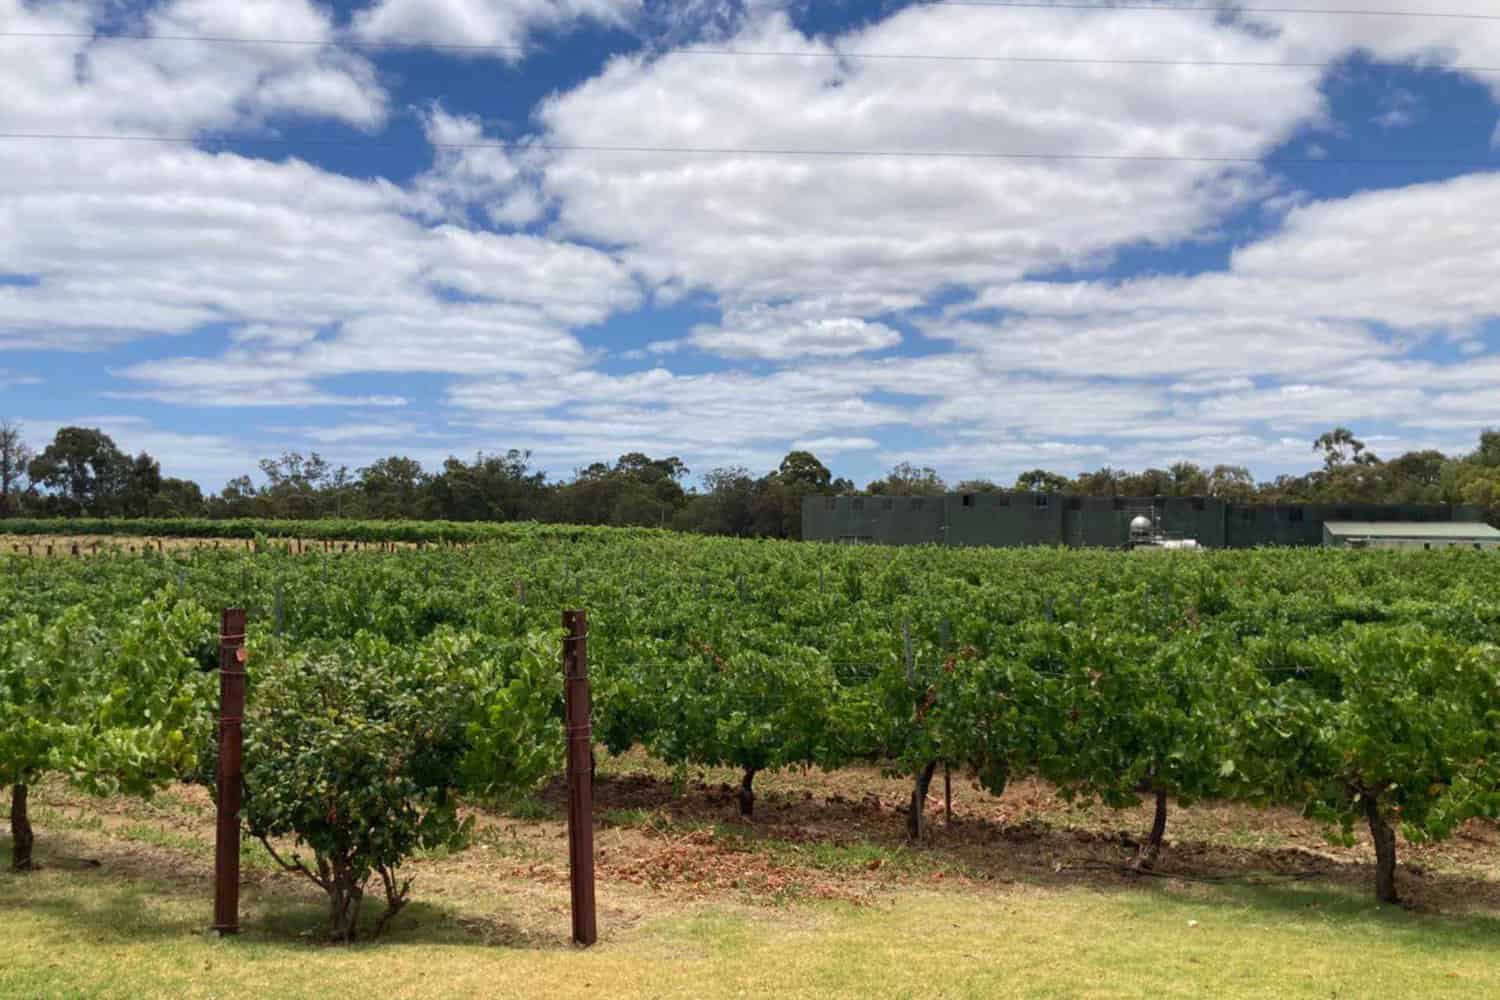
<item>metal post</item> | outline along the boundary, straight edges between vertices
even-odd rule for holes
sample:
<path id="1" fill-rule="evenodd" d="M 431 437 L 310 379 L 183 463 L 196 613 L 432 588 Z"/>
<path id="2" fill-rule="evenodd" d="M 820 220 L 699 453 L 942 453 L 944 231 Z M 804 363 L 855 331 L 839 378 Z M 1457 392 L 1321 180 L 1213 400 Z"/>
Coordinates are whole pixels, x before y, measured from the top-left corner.
<path id="1" fill-rule="evenodd" d="M 597 938 L 593 851 L 590 698 L 587 661 L 587 611 L 578 610 L 563 612 L 564 637 L 563 666 L 565 686 L 568 785 L 569 799 L 568 819 L 573 938 L 576 943 L 587 946 L 596 942 Z"/>
<path id="2" fill-rule="evenodd" d="M 243 774 L 242 765 L 242 725 L 245 701 L 245 642 L 246 612 L 242 609 L 226 609 L 222 612 L 220 642 L 220 692 L 219 749 L 217 777 L 217 818 L 215 864 L 214 930 L 222 935 L 237 934 L 239 930 L 238 906 L 240 871 L 240 815 Z"/>
<path id="3" fill-rule="evenodd" d="M 951 768 L 949 762 L 945 761 L 944 766 L 945 813 L 945 826 L 951 826 L 952 820 L 952 801 Z"/>

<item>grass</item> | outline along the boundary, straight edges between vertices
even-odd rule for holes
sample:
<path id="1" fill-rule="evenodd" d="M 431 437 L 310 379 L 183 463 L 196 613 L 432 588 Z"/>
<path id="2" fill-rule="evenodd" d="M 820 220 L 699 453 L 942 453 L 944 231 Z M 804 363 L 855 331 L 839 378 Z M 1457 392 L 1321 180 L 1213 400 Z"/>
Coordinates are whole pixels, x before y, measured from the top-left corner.
<path id="1" fill-rule="evenodd" d="M 258 844 L 243 852 L 242 936 L 222 941 L 205 932 L 210 906 L 212 810 L 203 790 L 174 786 L 151 800 L 87 798 L 54 781 L 34 789 L 41 871 L 20 877 L 7 872 L 9 842 L 0 831 L 0 997 L 481 996 L 820 997 L 1487 997 L 1500 995 L 1500 883 L 1494 868 L 1497 832 L 1483 825 L 1439 846 L 1409 847 L 1402 883 L 1414 910 L 1371 904 L 1364 850 L 1337 849 L 1316 864 L 1280 850 L 1318 842 L 1317 829 L 1294 815 L 1209 805 L 1174 811 L 1174 831 L 1185 839 L 1166 856 L 1174 870 L 1228 881 L 1125 878 L 1114 868 L 1134 850 L 1115 835 L 1141 826 L 1143 815 L 1066 807 L 1041 786 L 1019 785 L 998 801 L 956 787 L 954 825 L 943 824 L 938 805 L 928 845 L 908 847 L 893 805 L 907 789 L 870 771 L 771 776 L 751 824 L 738 818 L 731 774 L 708 773 L 683 785 L 639 757 L 602 761 L 597 840 L 601 942 L 586 952 L 570 947 L 565 833 L 554 788 L 517 807 L 475 810 L 475 843 L 466 851 L 425 853 L 412 860 L 414 898 L 382 941 L 343 949 L 324 946 L 325 901 L 310 883 L 277 871 Z"/>
<path id="2" fill-rule="evenodd" d="M 1347 891 L 1305 886 L 1220 888 L 1185 894 L 1152 889 L 1123 893 L 1024 889 L 962 894 L 909 891 L 873 907 L 813 904 L 771 911 L 731 907 L 657 908 L 658 915 L 602 922 L 603 941 L 587 952 L 566 947 L 562 906 L 538 913 L 512 907 L 504 886 L 479 900 L 415 903 L 385 941 L 345 949 L 311 944 L 322 917 L 314 898 L 287 902 L 250 894 L 245 934 L 225 941 L 204 933 L 206 898 L 179 885 L 58 869 L 24 877 L 0 875 L 0 933 L 6 943 L 0 997 L 176 997 L 380 995 L 419 998 L 465 995 L 547 997 L 912 996 L 979 997 L 1490 997 L 1500 992 L 1499 923 L 1492 919 L 1436 917 L 1376 906 Z M 519 924 L 537 924 L 530 937 L 517 937 Z"/>

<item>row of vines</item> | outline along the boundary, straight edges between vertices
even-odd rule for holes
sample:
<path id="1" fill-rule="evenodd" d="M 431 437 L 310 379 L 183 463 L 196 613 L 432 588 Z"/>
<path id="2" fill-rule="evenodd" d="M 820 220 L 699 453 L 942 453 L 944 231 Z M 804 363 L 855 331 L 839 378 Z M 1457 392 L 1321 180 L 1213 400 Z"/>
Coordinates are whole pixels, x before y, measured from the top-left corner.
<path id="1" fill-rule="evenodd" d="M 214 632 L 209 609 L 235 605 L 250 609 L 251 707 L 246 721 L 247 827 L 272 849 L 293 839 L 312 857 L 277 856 L 330 892 L 336 936 L 352 936 L 365 884 L 378 876 L 391 916 L 406 899 L 396 868 L 418 846 L 462 842 L 456 802 L 519 795 L 562 766 L 558 610 L 588 608 L 597 740 L 615 752 L 639 745 L 673 766 L 734 766 L 744 774 L 740 808 L 753 813 L 755 775 L 780 768 L 875 763 L 913 779 L 909 834 L 920 838 L 926 786 L 939 762 L 969 769 L 994 793 L 1020 775 L 1043 776 L 1065 796 L 1123 806 L 1154 798 L 1158 819 L 1136 863 L 1152 865 L 1167 821 L 1167 801 L 1232 800 L 1292 805 L 1326 821 L 1335 837 L 1367 825 L 1377 846 L 1376 895 L 1396 899 L 1396 830 L 1412 840 L 1443 837 L 1464 821 L 1500 812 L 1500 569 L 1484 552 L 1396 553 L 1301 550 L 1192 553 L 847 548 L 588 529 L 570 534 L 524 532 L 475 548 L 339 554 L 263 542 L 254 551 L 204 550 L 61 560 L 0 559 L 0 783 L 21 791 L 51 772 L 98 792 L 146 792 L 176 778 L 211 776 Z M 30 835 L 14 834 L 17 860 Z"/>

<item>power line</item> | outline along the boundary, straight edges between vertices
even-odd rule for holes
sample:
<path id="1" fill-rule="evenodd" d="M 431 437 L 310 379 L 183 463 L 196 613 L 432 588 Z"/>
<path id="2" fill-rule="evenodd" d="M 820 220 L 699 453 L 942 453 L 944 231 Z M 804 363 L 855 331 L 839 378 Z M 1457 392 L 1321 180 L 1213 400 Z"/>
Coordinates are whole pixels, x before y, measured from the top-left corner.
<path id="1" fill-rule="evenodd" d="M 1048 2 L 1044 0 L 932 0 L 918 6 L 1083 10 L 1104 12 L 1123 11 L 1146 12 L 1204 12 L 1222 14 L 1340 15 L 1396 18 L 1500 21 L 1500 14 L 1399 9 L 1340 8 L 1269 6 L 1241 6 L 1230 3 L 1208 4 L 1174 4 Z"/>
<path id="2" fill-rule="evenodd" d="M 1342 65 L 1344 61 L 1249 60 L 1027 55 L 984 55 L 953 53 L 877 52 L 818 50 L 811 51 L 691 46 L 664 53 L 675 56 L 774 58 L 846 61 L 914 61 L 1040 65 L 1099 65 L 1179 68 L 1330 69 Z M 523 54 L 530 50 L 517 44 L 369 42 L 355 40 L 326 40 L 241 36 L 187 35 L 158 35 L 139 33 L 113 33 L 18 31 L 0 31 L 0 38 L 212 44 L 331 48 L 380 51 L 403 50 L 418 44 L 427 49 L 470 53 L 495 52 Z M 1500 73 L 1500 66 L 1445 64 L 1435 67 L 1451 72 Z"/>
<path id="3" fill-rule="evenodd" d="M 481 150 L 645 154 L 704 156 L 798 157 L 828 159 L 938 159 L 1168 163 L 1172 162 L 1317 166 L 1379 166 L 1500 168 L 1500 159 L 1353 157 L 1260 157 L 1256 156 L 1053 152 L 1039 151 L 851 149 L 763 147 L 621 145 L 494 141 L 461 143 L 430 143 L 431 148 L 442 150 Z M 408 144 L 363 139 L 293 139 L 282 137 L 227 137 L 70 133 L 0 132 L 0 141 L 65 141 L 205 145 L 283 145 L 368 148 L 408 148 Z"/>

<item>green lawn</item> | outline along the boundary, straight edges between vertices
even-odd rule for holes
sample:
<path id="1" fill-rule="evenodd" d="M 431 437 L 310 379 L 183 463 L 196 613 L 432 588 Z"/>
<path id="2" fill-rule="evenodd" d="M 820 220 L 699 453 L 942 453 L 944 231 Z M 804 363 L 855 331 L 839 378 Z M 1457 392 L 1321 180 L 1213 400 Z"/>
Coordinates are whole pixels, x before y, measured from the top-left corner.
<path id="1" fill-rule="evenodd" d="M 314 943 L 323 918 L 315 897 L 285 885 L 246 891 L 246 933 L 225 941 L 203 933 L 208 908 L 203 886 L 185 878 L 123 878 L 104 869 L 57 867 L 26 876 L 0 875 L 0 995 L 7 997 L 293 997 L 600 996 L 703 997 L 757 996 L 1002 997 L 1492 997 L 1500 995 L 1500 921 L 1484 917 L 1447 917 L 1376 906 L 1352 891 L 1303 883 L 1272 887 L 1171 887 L 1157 882 L 1117 889 L 1006 887 L 897 891 L 873 905 L 802 903 L 773 907 L 657 901 L 602 885 L 602 942 L 587 952 L 566 946 L 566 886 L 473 885 L 416 901 L 381 942 L 337 949 Z"/>

